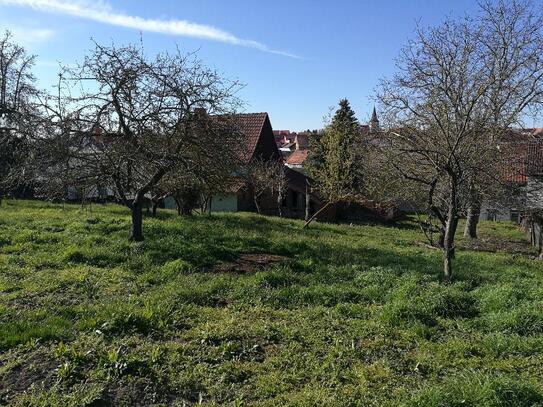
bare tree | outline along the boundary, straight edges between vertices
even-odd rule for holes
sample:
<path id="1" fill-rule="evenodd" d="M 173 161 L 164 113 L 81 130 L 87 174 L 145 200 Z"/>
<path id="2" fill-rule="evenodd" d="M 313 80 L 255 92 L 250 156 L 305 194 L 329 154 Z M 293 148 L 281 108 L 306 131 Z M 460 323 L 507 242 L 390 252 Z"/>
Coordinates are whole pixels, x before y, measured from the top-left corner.
<path id="1" fill-rule="evenodd" d="M 192 54 L 186 55 L 178 51 L 172 54 L 162 53 L 153 58 L 146 57 L 142 47 L 131 45 L 119 47 L 95 44 L 94 48 L 76 68 L 66 68 L 61 72 L 57 95 L 48 98 L 44 104 L 53 131 L 47 132 L 51 141 L 61 147 L 61 158 L 71 169 L 70 173 L 79 175 L 80 180 L 89 179 L 114 187 L 117 198 L 131 210 L 132 217 L 131 240 L 143 240 L 142 219 L 142 207 L 145 199 L 167 174 L 178 171 L 195 174 L 203 168 L 218 166 L 227 167 L 239 157 L 239 133 L 231 126 L 230 115 L 239 107 L 239 100 L 234 96 L 240 85 L 235 81 L 226 80 L 215 71 L 207 68 Z"/>
<path id="2" fill-rule="evenodd" d="M 25 158 L 28 153 L 27 137 L 30 130 L 34 111 L 33 103 L 36 93 L 34 85 L 35 79 L 32 72 L 35 57 L 27 54 L 24 48 L 13 42 L 10 32 L 6 31 L 0 39 L 0 203 L 8 190 L 19 184 L 23 176 Z"/>
<path id="3" fill-rule="evenodd" d="M 272 164 L 271 170 L 272 175 L 271 180 L 271 188 L 272 192 L 276 197 L 278 215 L 281 217 L 283 216 L 282 208 L 285 195 L 288 189 L 288 181 L 286 172 L 286 168 L 283 162 L 277 161 Z"/>
<path id="4" fill-rule="evenodd" d="M 442 231 L 443 279 L 448 282 L 452 275 L 452 263 L 455 247 L 455 235 L 459 218 L 472 201 L 474 188 L 480 194 L 482 185 L 494 178 L 497 159 L 497 142 L 504 130 L 520 120 L 523 113 L 540 102 L 542 93 L 543 61 L 542 18 L 534 10 L 531 2 L 516 1 L 510 2 L 500 1 L 496 4 L 488 2 L 482 4 L 478 15 L 472 18 L 448 19 L 438 27 L 417 30 L 416 36 L 402 51 L 397 63 L 398 74 L 381 82 L 378 95 L 388 126 L 387 147 L 391 165 L 397 175 L 406 180 L 406 184 L 416 184 L 425 193 L 428 212 L 438 220 Z"/>
<path id="5" fill-rule="evenodd" d="M 169 197 L 173 199 L 176 205 L 178 215 L 190 215 L 201 203 L 203 192 L 203 182 L 198 178 L 203 174 L 199 172 L 197 177 L 192 174 L 180 171 L 172 171 L 165 176 L 153 190 L 152 199 L 153 215 L 155 215 L 157 206 L 160 201 Z"/>
<path id="6" fill-rule="evenodd" d="M 271 198 L 275 193 L 277 200 L 281 195 L 281 201 L 284 193 L 285 185 L 284 171 L 282 162 L 273 160 L 267 160 L 262 158 L 258 158 L 251 161 L 246 167 L 246 177 L 247 185 L 250 189 L 255 207 L 257 213 L 261 214 L 261 200 L 266 194 Z M 279 206 L 282 203 L 278 202 Z"/>

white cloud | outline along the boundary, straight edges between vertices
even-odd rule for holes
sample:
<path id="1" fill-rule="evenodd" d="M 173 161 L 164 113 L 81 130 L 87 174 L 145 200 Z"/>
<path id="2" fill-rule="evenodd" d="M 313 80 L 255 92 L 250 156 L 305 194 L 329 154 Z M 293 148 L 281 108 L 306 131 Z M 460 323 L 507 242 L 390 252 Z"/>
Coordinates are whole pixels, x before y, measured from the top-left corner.
<path id="1" fill-rule="evenodd" d="M 0 0 L 0 5 L 29 7 L 35 10 L 73 16 L 112 25 L 144 31 L 174 35 L 199 38 L 252 48 L 266 52 L 299 59 L 297 55 L 283 51 L 275 50 L 257 41 L 253 40 L 240 38 L 226 31 L 211 26 L 199 24 L 184 20 L 169 20 L 149 19 L 136 16 L 132 16 L 116 12 L 106 3 L 102 1 L 89 2 L 77 0 Z"/>
<path id="2" fill-rule="evenodd" d="M 15 40 L 20 44 L 27 46 L 32 46 L 46 41 L 50 39 L 55 35 L 55 31 L 50 29 L 40 28 L 25 27 L 17 26 L 12 26 L 9 24 L 3 24 L 13 35 Z"/>

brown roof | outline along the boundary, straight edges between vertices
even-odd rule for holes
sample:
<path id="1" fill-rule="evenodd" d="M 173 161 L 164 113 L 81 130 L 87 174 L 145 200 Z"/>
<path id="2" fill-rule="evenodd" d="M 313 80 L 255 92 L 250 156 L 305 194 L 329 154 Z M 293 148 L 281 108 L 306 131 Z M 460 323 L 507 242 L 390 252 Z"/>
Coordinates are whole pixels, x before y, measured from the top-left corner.
<path id="1" fill-rule="evenodd" d="M 526 157 L 526 173 L 529 175 L 543 175 L 543 141 L 535 141 L 527 144 L 527 148 Z"/>
<path id="2" fill-rule="evenodd" d="M 531 141 L 522 143 L 505 143 L 501 144 L 500 148 L 502 152 L 502 160 L 503 164 L 502 173 L 504 180 L 515 183 L 526 184 L 529 176 L 541 176 L 543 173 L 543 141 Z"/>
<path id="3" fill-rule="evenodd" d="M 295 140 L 297 144 L 297 149 L 308 149 L 309 145 L 308 133 L 298 133 L 296 136 Z"/>
<path id="4" fill-rule="evenodd" d="M 233 119 L 235 124 L 236 124 L 241 132 L 245 135 L 246 139 L 246 146 L 248 151 L 248 155 L 252 157 L 261 134 L 265 121 L 267 117 L 267 113 L 249 113 L 245 114 L 236 114 Z"/>
<path id="5" fill-rule="evenodd" d="M 300 150 L 295 150 L 292 154 L 291 153 L 285 162 L 289 165 L 302 165 L 306 159 L 308 155 L 309 151 L 308 149 L 298 149 Z"/>
<path id="6" fill-rule="evenodd" d="M 504 181 L 521 184 L 526 184 L 527 180 L 526 163 L 527 148 L 528 144 L 526 143 L 505 143 L 500 146 L 502 165 L 502 177 Z"/>

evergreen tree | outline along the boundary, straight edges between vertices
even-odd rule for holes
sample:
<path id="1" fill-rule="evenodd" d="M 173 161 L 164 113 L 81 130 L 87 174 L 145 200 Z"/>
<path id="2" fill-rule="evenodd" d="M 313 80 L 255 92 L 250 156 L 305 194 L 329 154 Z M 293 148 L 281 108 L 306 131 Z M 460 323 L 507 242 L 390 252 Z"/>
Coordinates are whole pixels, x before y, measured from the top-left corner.
<path id="1" fill-rule="evenodd" d="M 329 124 L 325 128 L 322 134 L 310 138 L 310 153 L 306 167 L 308 176 L 313 180 L 313 186 L 326 202 L 325 206 L 306 222 L 306 227 L 322 211 L 330 205 L 343 201 L 356 199 L 360 195 L 362 187 L 362 165 L 363 147 L 359 123 L 347 99 L 342 99 L 339 103 L 339 107 Z"/>

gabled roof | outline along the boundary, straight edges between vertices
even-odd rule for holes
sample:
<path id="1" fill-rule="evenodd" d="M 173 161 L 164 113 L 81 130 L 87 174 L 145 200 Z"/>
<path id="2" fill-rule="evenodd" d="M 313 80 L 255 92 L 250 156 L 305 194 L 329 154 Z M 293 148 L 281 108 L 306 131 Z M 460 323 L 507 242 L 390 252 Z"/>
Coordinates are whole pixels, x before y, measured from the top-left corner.
<path id="1" fill-rule="evenodd" d="M 541 176 L 543 173 L 543 141 L 530 141 L 528 142 L 515 142 L 503 143 L 499 146 L 502 153 L 502 163 L 503 161 L 502 176 L 505 181 L 521 184 L 526 184 L 529 176 Z"/>
<path id="2" fill-rule="evenodd" d="M 248 113 L 244 114 L 237 114 L 232 117 L 235 124 L 243 134 L 246 142 L 247 153 L 251 158 L 258 143 L 258 142 L 267 117 L 267 113 Z"/>
<path id="3" fill-rule="evenodd" d="M 237 114 L 232 117 L 234 123 L 245 137 L 245 160 L 250 161 L 253 157 L 263 134 L 267 133 L 263 131 L 266 124 L 269 120 L 268 114 L 265 111 L 260 113 L 253 113 Z M 273 154 L 280 158 L 280 154 L 277 149 L 271 128 L 271 124 L 269 124 L 270 134 L 271 139 L 267 141 L 268 146 L 273 146 L 271 147 L 277 151 Z"/>
<path id="4" fill-rule="evenodd" d="M 288 157 L 285 164 L 294 166 L 298 165 L 303 165 L 304 162 L 307 158 L 309 151 L 308 149 L 298 149 L 288 156 Z"/>

